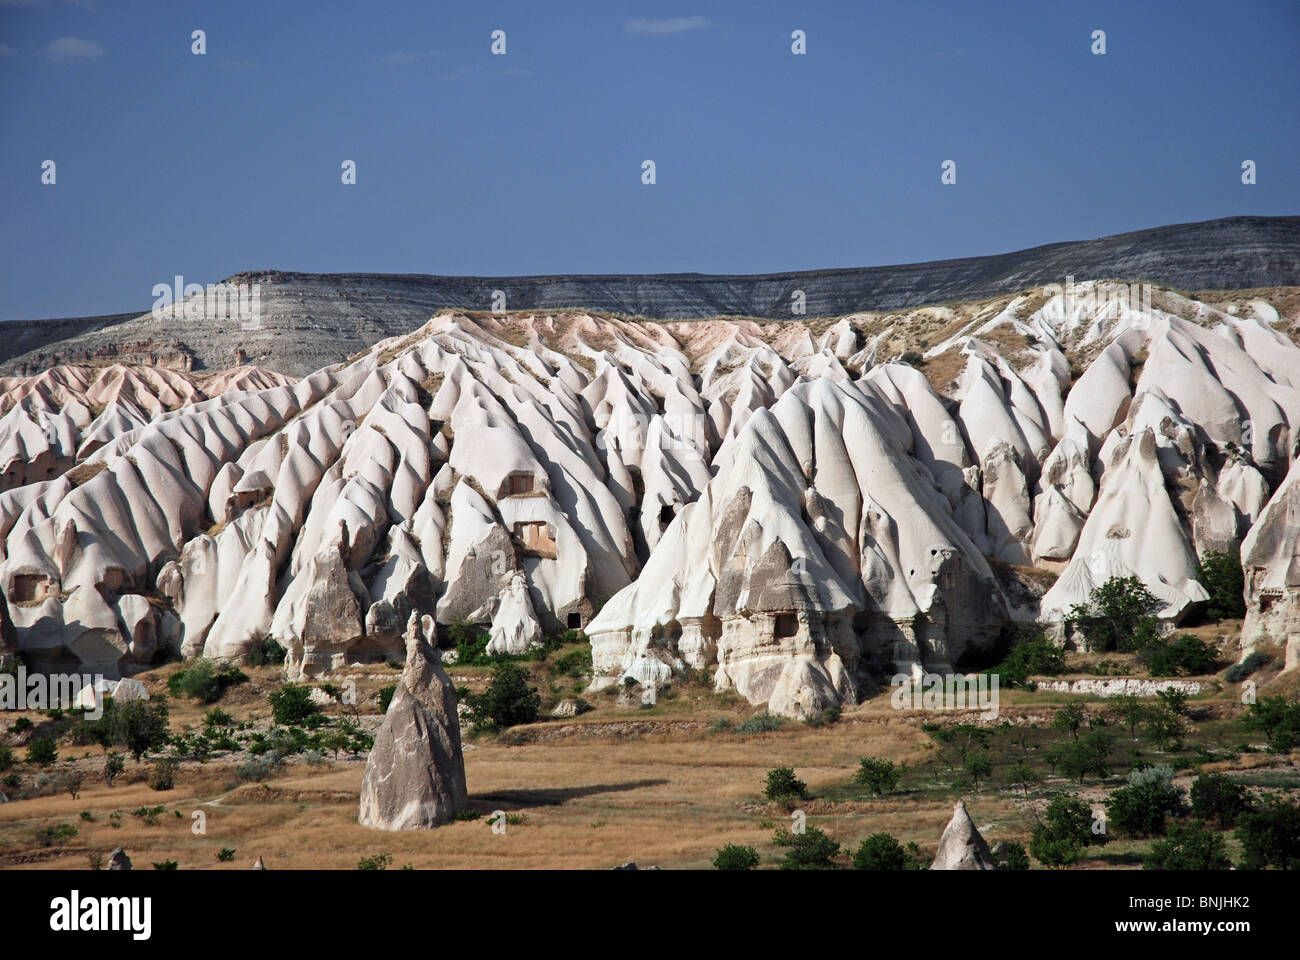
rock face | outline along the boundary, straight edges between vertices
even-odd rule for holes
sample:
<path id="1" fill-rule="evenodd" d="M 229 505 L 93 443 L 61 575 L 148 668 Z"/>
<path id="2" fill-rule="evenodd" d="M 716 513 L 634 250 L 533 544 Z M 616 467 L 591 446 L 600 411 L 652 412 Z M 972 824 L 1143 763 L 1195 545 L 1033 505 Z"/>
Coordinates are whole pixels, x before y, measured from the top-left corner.
<path id="1" fill-rule="evenodd" d="M 958 800 L 952 818 L 943 832 L 935 858 L 931 866 L 931 870 L 996 870 L 997 864 L 986 842 L 976 827 L 967 810 L 963 800 Z"/>
<path id="2" fill-rule="evenodd" d="M 197 370 L 224 368 L 231 363 L 233 341 L 256 363 L 299 376 L 343 360 L 382 339 L 411 332 L 439 310 L 493 308 L 495 290 L 504 291 L 508 309 L 554 312 L 575 309 L 672 319 L 731 315 L 794 320 L 792 294 L 803 291 L 807 317 L 832 317 L 862 310 L 883 310 L 988 297 L 1046 283 L 1120 277 L 1187 290 L 1217 290 L 1300 285 L 1300 217 L 1237 217 L 1198 223 L 1173 225 L 1085 241 L 1057 243 L 1006 254 L 894 266 L 739 276 L 689 274 L 613 276 L 457 277 L 367 274 L 320 275 L 264 271 L 234 275 L 222 283 L 258 287 L 261 317 L 256 330 L 240 330 L 238 320 L 188 316 L 181 323 L 168 311 L 113 324 L 106 318 L 6 324 L 15 334 L 0 345 L 0 360 L 9 369 L 38 370 L 88 357 L 121 355 L 124 344 L 140 344 L 135 353 L 191 359 Z M 51 343 L 51 327 L 65 339 Z"/>
<path id="3" fill-rule="evenodd" d="M 1247 653 L 1260 643 L 1281 644 L 1293 643 L 1300 634 L 1300 458 L 1293 463 L 1287 477 L 1267 504 L 1242 544 L 1242 560 L 1246 583 L 1247 614 L 1242 633 L 1242 648 Z"/>
<path id="4" fill-rule="evenodd" d="M 118 847 L 113 850 L 107 862 L 107 869 L 112 870 L 123 871 L 132 869 L 132 864 L 123 847 Z"/>
<path id="5" fill-rule="evenodd" d="M 433 619 L 426 616 L 421 623 L 413 613 L 407 631 L 406 664 L 368 759 L 362 782 L 359 821 L 363 826 L 387 830 L 431 829 L 453 818 L 466 805 L 467 795 L 455 690 L 428 641 L 433 632 Z"/>
<path id="6" fill-rule="evenodd" d="M 1259 295 L 1207 304 L 1163 289 L 1135 299 L 1126 284 L 1090 283 L 979 302 L 821 321 L 638 321 L 579 313 L 446 314 L 303 379 L 201 396 L 162 374 L 115 396 L 140 408 L 56 445 L 76 458 L 65 472 L 0 492 L 0 585 L 28 664 L 128 675 L 167 644 L 190 656 L 235 659 L 270 637 L 286 648 L 288 676 L 311 678 L 349 663 L 402 657 L 410 615 L 483 629 L 494 651 L 521 653 L 542 637 L 580 628 L 592 639 L 597 686 L 631 677 L 651 692 L 688 667 L 774 711 L 798 717 L 863 698 L 885 675 L 977 666 L 1010 622 L 1039 616 L 1058 622 L 1108 576 L 1138 575 L 1175 622 L 1206 596 L 1194 577 L 1199 553 L 1237 544 L 1254 528 L 1284 531 L 1249 541 L 1262 603 L 1294 594 L 1285 503 L 1300 411 L 1300 354 L 1293 323 Z M 88 416 L 87 393 L 21 383 L 5 417 L 39 397 L 71 425 Z"/>

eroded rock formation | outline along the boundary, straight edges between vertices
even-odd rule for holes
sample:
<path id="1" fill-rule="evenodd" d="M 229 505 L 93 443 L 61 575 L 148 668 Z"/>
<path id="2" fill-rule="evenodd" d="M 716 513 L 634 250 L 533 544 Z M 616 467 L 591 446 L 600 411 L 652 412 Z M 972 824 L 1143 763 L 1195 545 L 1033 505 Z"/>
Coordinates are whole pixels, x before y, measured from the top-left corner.
<path id="1" fill-rule="evenodd" d="M 433 634 L 433 618 L 411 615 L 406 634 L 406 663 L 366 764 L 361 791 L 359 822 L 364 826 L 387 830 L 431 829 L 449 820 L 466 804 L 467 794 L 455 689 L 430 642 Z"/>

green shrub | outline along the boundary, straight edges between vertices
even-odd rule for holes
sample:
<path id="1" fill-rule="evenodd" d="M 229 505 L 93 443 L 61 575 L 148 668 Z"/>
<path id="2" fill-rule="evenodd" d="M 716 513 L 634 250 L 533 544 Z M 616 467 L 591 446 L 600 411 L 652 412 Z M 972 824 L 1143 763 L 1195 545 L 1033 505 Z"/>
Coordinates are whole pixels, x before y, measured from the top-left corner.
<path id="1" fill-rule="evenodd" d="M 380 710 L 380 712 L 386 714 L 396 691 L 396 684 L 390 684 L 380 689 L 377 694 Z"/>
<path id="2" fill-rule="evenodd" d="M 854 781 L 866 787 L 874 794 L 881 795 L 891 792 L 896 789 L 902 769 L 889 760 L 862 756 L 859 768 L 854 777 Z"/>
<path id="3" fill-rule="evenodd" d="M 156 791 L 167 791 L 173 789 L 176 769 L 177 765 L 175 761 L 170 759 L 160 759 L 154 763 L 149 777 L 148 784 L 150 788 Z"/>
<path id="4" fill-rule="evenodd" d="M 496 660 L 487 653 L 487 647 L 491 637 L 488 633 L 469 621 L 459 618 L 446 626 L 446 634 L 452 648 L 457 651 L 456 663 L 462 665 L 480 665 L 492 663 Z"/>
<path id="5" fill-rule="evenodd" d="M 515 663 L 506 661 L 495 665 L 490 680 L 483 694 L 467 693 L 463 698 L 467 708 L 466 712 L 468 719 L 478 727 L 485 729 L 503 729 L 536 721 L 539 715 L 540 695 L 529 683 L 529 672 Z"/>
<path id="6" fill-rule="evenodd" d="M 6 771 L 13 767 L 16 762 L 12 750 L 8 745 L 0 744 L 0 772 Z"/>
<path id="7" fill-rule="evenodd" d="M 148 701 L 133 700 L 120 704 L 112 698 L 105 701 L 102 714 L 98 720 L 84 722 L 82 736 L 90 742 L 97 743 L 106 750 L 114 746 L 126 748 L 138 763 L 147 752 L 163 748 L 169 742 L 169 709 L 166 697 L 160 695 Z"/>
<path id="8" fill-rule="evenodd" d="M 246 762 L 237 766 L 235 772 L 238 779 L 245 782 L 261 782 L 277 771 L 281 763 L 278 759 L 267 756 L 253 756 Z"/>
<path id="9" fill-rule="evenodd" d="M 793 769 L 788 767 L 779 767 L 771 770 L 767 773 L 764 791 L 764 795 L 767 800 L 777 802 L 783 802 L 796 799 L 801 800 L 807 799 L 807 788 L 805 783 L 796 777 Z"/>
<path id="10" fill-rule="evenodd" d="M 864 839 L 853 856 L 853 868 L 857 870 L 887 870 L 891 871 L 912 870 L 919 868 L 916 862 L 907 852 L 899 841 L 888 833 L 878 832 Z"/>
<path id="11" fill-rule="evenodd" d="M 1148 645 L 1140 654 L 1140 658 L 1146 665 L 1151 677 L 1172 677 L 1182 675 L 1196 676 L 1214 672 L 1217 665 L 1218 652 L 1217 647 L 1190 634 L 1183 634 L 1171 641 L 1157 640 Z"/>
<path id="12" fill-rule="evenodd" d="M 19 717 L 10 724 L 9 731 L 16 735 L 20 735 L 33 728 L 34 724 L 28 717 Z"/>
<path id="13" fill-rule="evenodd" d="M 987 672 L 999 675 L 1000 685 L 1010 686 L 1023 685 L 1030 675 L 1058 675 L 1065 672 L 1066 666 L 1060 650 L 1040 628 L 1021 628 L 1002 664 Z"/>
<path id="14" fill-rule="evenodd" d="M 1243 618 L 1246 612 L 1244 599 L 1245 581 L 1239 550 L 1235 548 L 1230 551 L 1207 551 L 1198 564 L 1196 578 L 1206 589 L 1210 596 L 1205 609 L 1205 615 L 1212 620 Z"/>
<path id="15" fill-rule="evenodd" d="M 838 723 L 842 713 L 840 707 L 833 705 L 822 710 L 803 716 L 803 723 L 810 728 L 820 728 Z"/>
<path id="16" fill-rule="evenodd" d="M 220 862 L 233 862 L 236 854 L 236 850 L 231 848 L 223 848 L 217 852 L 216 859 Z"/>
<path id="17" fill-rule="evenodd" d="M 1084 634 L 1092 651 L 1113 651 L 1128 652 L 1142 650 L 1157 636 L 1157 620 L 1152 614 L 1161 607 L 1161 603 L 1136 576 L 1111 578 L 1093 590 L 1087 603 L 1072 606 L 1068 617 Z"/>
<path id="18" fill-rule="evenodd" d="M 776 731 L 782 728 L 786 722 L 784 718 L 773 715 L 766 711 L 762 711 L 751 716 L 736 727 L 736 732 L 743 734 L 751 734 Z"/>
<path id="19" fill-rule="evenodd" d="M 300 723 L 317 711 L 310 698 L 311 690 L 309 686 L 287 682 L 279 689 L 271 693 L 268 698 L 270 702 L 275 722 L 286 726 Z"/>
<path id="20" fill-rule="evenodd" d="M 283 646 L 277 641 L 268 635 L 263 635 L 249 650 L 244 657 L 245 663 L 255 667 L 269 665 L 283 664 L 287 653 Z"/>
<path id="21" fill-rule="evenodd" d="M 1153 844 L 1143 862 L 1143 868 L 1149 870 L 1180 870 L 1184 871 L 1227 870 L 1232 866 L 1227 854 L 1226 845 L 1222 836 L 1198 823 L 1175 825 L 1170 830 L 1168 838 Z"/>
<path id="22" fill-rule="evenodd" d="M 198 658 L 186 669 L 175 673 L 167 681 L 168 691 L 175 696 L 185 696 L 206 704 L 215 702 L 221 698 L 229 687 L 247 681 L 247 675 L 238 669 L 228 665 L 217 666 L 212 660 Z"/>
<path id="23" fill-rule="evenodd" d="M 1004 855 L 1002 860 L 998 862 L 997 869 L 1017 871 L 1030 869 L 1030 858 L 1023 845 L 1017 842 L 1006 842 L 1004 849 Z"/>
<path id="24" fill-rule="evenodd" d="M 1040 822 L 1034 829 L 1031 836 L 1030 851 L 1038 861 L 1049 867 L 1060 867 L 1079 860 L 1087 846 L 1105 844 L 1106 835 L 1093 832 L 1093 816 L 1088 806 L 1076 796 L 1068 794 L 1057 794 L 1049 803 Z"/>
<path id="25" fill-rule="evenodd" d="M 58 757 L 58 751 L 57 744 L 54 738 L 49 736 L 44 736 L 29 741 L 27 752 L 27 762 L 39 766 L 46 766 L 55 762 Z"/>
<path id="26" fill-rule="evenodd" d="M 1279 798 L 1273 798 L 1241 816 L 1235 835 L 1242 849 L 1241 868 L 1255 870 L 1273 866 L 1287 870 L 1300 869 L 1300 806 Z"/>
<path id="27" fill-rule="evenodd" d="M 555 659 L 550 666 L 550 670 L 553 674 L 578 678 L 592 674 L 592 656 L 590 646 L 577 649 L 572 650 Z"/>
<path id="28" fill-rule="evenodd" d="M 1260 698 L 1251 704 L 1241 720 L 1247 730 L 1263 733 L 1273 749 L 1284 752 L 1290 750 L 1300 738 L 1300 703 L 1291 703 L 1280 695 Z"/>
<path id="29" fill-rule="evenodd" d="M 1199 776 L 1193 784 L 1190 791 L 1191 810 L 1196 817 L 1207 821 L 1216 820 L 1221 828 L 1228 829 L 1235 826 L 1240 816 L 1251 808 L 1251 798 L 1244 786 L 1223 774 L 1211 773 Z"/>
<path id="30" fill-rule="evenodd" d="M 153 862 L 152 865 L 155 870 L 165 871 L 176 870 L 178 869 L 178 861 L 174 860 L 165 860 L 158 862 Z"/>
<path id="31" fill-rule="evenodd" d="M 1111 770 L 1109 758 L 1114 744 L 1115 736 L 1104 730 L 1092 730 L 1079 740 L 1066 745 L 1058 763 L 1063 774 L 1077 780 L 1081 785 L 1086 777 L 1090 775 L 1102 780 L 1111 775 Z"/>
<path id="32" fill-rule="evenodd" d="M 1239 683 L 1258 670 L 1269 663 L 1272 659 L 1268 654 L 1257 651 L 1244 658 L 1240 663 L 1230 666 L 1224 673 L 1224 679 L 1232 683 Z"/>
<path id="33" fill-rule="evenodd" d="M 77 835 L 78 831 L 74 825 L 66 823 L 61 823 L 37 829 L 36 834 L 37 842 L 43 846 L 58 846 Z"/>
<path id="34" fill-rule="evenodd" d="M 363 871 L 380 871 L 385 870 L 393 863 L 393 857 L 391 853 L 387 852 L 377 854 L 363 858 L 357 863 L 357 869 Z"/>
<path id="35" fill-rule="evenodd" d="M 106 754 L 102 774 L 107 786 L 111 788 L 115 779 L 123 773 L 125 766 L 124 758 L 118 753 L 114 751 Z"/>
<path id="36" fill-rule="evenodd" d="M 204 726 L 209 732 L 218 728 L 234 726 L 234 719 L 230 714 L 218 707 L 213 707 L 206 712 L 204 716 Z"/>
<path id="37" fill-rule="evenodd" d="M 839 854 L 840 844 L 832 840 L 816 827 L 808 827 L 804 833 L 793 833 L 783 828 L 777 831 L 773 841 L 776 845 L 789 848 L 779 865 L 781 870 L 795 870 L 832 869 L 836 866 L 832 860 Z"/>
<path id="38" fill-rule="evenodd" d="M 752 870 L 759 865 L 760 859 L 756 850 L 752 847 L 734 844 L 727 844 L 718 850 L 712 862 L 715 869 L 732 871 L 739 870 Z"/>
<path id="39" fill-rule="evenodd" d="M 1120 831 L 1133 836 L 1143 837 L 1164 835 L 1167 818 L 1179 816 L 1183 808 L 1182 793 L 1172 784 L 1173 770 L 1167 766 L 1149 766 L 1133 771 L 1129 778 L 1129 785 L 1113 791 L 1106 801 L 1108 823 Z"/>

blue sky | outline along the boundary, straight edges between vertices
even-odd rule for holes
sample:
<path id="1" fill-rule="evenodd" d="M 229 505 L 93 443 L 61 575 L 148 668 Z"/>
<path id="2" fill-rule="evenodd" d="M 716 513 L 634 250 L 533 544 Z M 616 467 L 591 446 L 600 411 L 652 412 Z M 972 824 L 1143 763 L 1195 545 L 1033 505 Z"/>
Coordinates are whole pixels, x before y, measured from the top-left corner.
<path id="1" fill-rule="evenodd" d="M 998 252 L 1170 223 L 1241 214 L 1300 214 L 1300 5 L 1294 1 L 1062 3 L 698 2 L 343 3 L 0 0 L 0 242 L 0 320 L 147 310 L 155 282 L 212 282 L 243 269 L 504 275 L 553 273 L 758 272 L 897 263 Z M 957 161 L 957 185 L 940 184 L 940 164 Z M 190 53 L 193 29 L 206 30 L 207 55 Z M 807 31 L 807 55 L 790 53 L 794 29 Z M 1094 29 L 1106 30 L 1107 55 L 1089 52 Z M 1243 159 L 1256 161 L 1258 183 L 1241 185 Z M 343 160 L 357 162 L 357 184 L 339 182 Z M 41 163 L 57 162 L 57 184 L 41 184 Z M 495 29 L 506 31 L 506 55 L 489 52 Z M 640 183 L 645 159 L 656 163 L 656 184 Z"/>

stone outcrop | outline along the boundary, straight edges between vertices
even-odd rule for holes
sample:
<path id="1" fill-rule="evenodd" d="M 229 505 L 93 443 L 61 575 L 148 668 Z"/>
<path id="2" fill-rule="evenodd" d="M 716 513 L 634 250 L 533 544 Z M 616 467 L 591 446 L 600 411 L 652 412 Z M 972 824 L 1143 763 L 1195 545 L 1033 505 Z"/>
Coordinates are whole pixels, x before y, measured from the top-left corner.
<path id="1" fill-rule="evenodd" d="M 1293 463 L 1285 480 L 1270 499 L 1242 544 L 1242 562 L 1246 582 L 1245 593 L 1247 612 L 1242 634 L 1242 650 L 1247 653 L 1260 643 L 1279 645 L 1287 644 L 1300 633 L 1300 457 Z"/>
<path id="2" fill-rule="evenodd" d="M 401 658 L 409 616 L 433 616 L 446 631 L 464 621 L 488 634 L 492 652 L 520 654 L 544 637 L 581 629 L 592 639 L 596 686 L 632 679 L 651 692 L 689 668 L 773 711 L 798 717 L 859 700 L 890 675 L 978 667 L 1011 623 L 1041 617 L 1057 623 L 1107 577 L 1137 575 L 1161 601 L 1160 615 L 1174 623 L 1206 598 L 1195 578 L 1199 553 L 1249 540 L 1258 600 L 1252 625 L 1285 616 L 1290 568 L 1284 486 L 1300 417 L 1300 351 L 1274 306 L 1260 295 L 1208 304 L 1168 290 L 1115 307 L 1126 285 L 1096 282 L 973 303 L 817 321 L 643 321 L 578 313 L 448 313 L 297 381 L 258 382 L 249 370 L 199 381 L 183 373 L 54 375 L 6 383 L 10 436 L 25 471 L 53 459 L 53 475 L 0 491 L 0 584 L 28 664 L 128 675 L 166 646 L 216 659 L 236 659 L 271 638 L 286 648 L 288 677 L 309 679 L 351 663 Z"/>
<path id="3" fill-rule="evenodd" d="M 386 830 L 433 829 L 453 818 L 466 805 L 467 795 L 455 690 L 431 644 L 433 619 L 425 615 L 422 622 L 412 613 L 406 636 L 406 664 L 367 762 L 362 782 L 359 821 L 364 826 Z"/>
<path id="4" fill-rule="evenodd" d="M 997 870 L 997 864 L 988 845 L 976 827 L 967 810 L 963 800 L 958 800 L 952 818 L 943 832 L 935 858 L 930 869 L 935 870 Z"/>
<path id="5" fill-rule="evenodd" d="M 122 847 L 118 847 L 113 850 L 108 860 L 106 869 L 120 871 L 132 870 L 132 862 Z"/>

